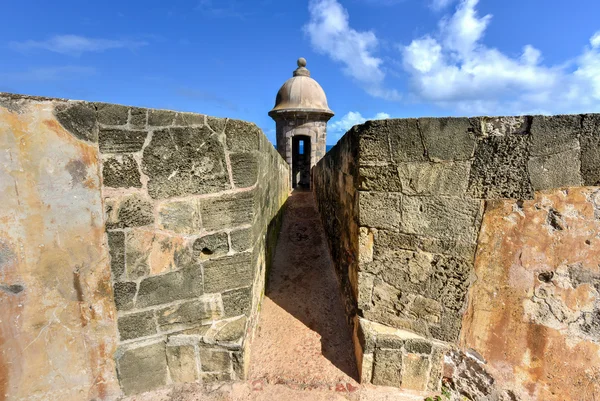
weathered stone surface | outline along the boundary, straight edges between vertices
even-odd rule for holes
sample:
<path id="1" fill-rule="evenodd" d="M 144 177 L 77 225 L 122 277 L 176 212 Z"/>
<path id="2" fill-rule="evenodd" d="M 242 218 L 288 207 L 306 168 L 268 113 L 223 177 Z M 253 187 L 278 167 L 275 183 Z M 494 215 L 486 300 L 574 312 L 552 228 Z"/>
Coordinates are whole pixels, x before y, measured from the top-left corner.
<path id="1" fill-rule="evenodd" d="M 201 347 L 200 350 L 200 358 L 201 368 L 203 372 L 224 372 L 228 373 L 231 368 L 231 357 L 228 351 L 225 351 L 221 349 L 216 349 Z"/>
<path id="2" fill-rule="evenodd" d="M 154 198 L 163 198 L 195 194 L 202 194 L 218 192 L 230 188 L 229 178 L 226 165 L 223 145 L 217 136 L 207 127 L 175 127 L 154 131 L 150 142 L 143 152 L 142 165 L 142 171 L 149 177 L 148 186 L 148 192 Z"/>
<path id="3" fill-rule="evenodd" d="M 54 105 L 51 101 L 22 98 L 18 101 L 7 100 L 0 104 L 0 377 L 0 398 L 8 400 L 43 399 L 50 400 L 118 398 L 119 392 L 114 361 L 111 357 L 116 349 L 116 310 L 112 299 L 110 259 L 104 230 L 98 148 L 82 130 L 80 139 L 71 127 L 63 126 L 54 114 Z M 78 123 L 78 128 L 85 127 L 85 122 Z"/>
<path id="4" fill-rule="evenodd" d="M 206 119 L 208 124 L 212 130 L 218 133 L 222 133 L 224 131 L 227 121 L 228 120 L 224 118 L 220 118 L 208 116 L 207 117 Z"/>
<path id="5" fill-rule="evenodd" d="M 424 354 L 428 355 L 432 353 L 432 342 L 422 339 L 408 339 L 405 344 L 405 348 L 406 352 L 413 354 Z"/>
<path id="6" fill-rule="evenodd" d="M 359 166 L 359 172 L 358 189 L 362 191 L 377 191 L 402 192 L 403 188 L 398 169 L 396 164 L 388 164 L 380 166 Z"/>
<path id="7" fill-rule="evenodd" d="M 148 109 L 135 107 L 131 107 L 130 110 L 129 124 L 134 128 L 145 128 L 147 124 Z"/>
<path id="8" fill-rule="evenodd" d="M 559 116 L 534 116 L 531 123 L 531 142 L 529 150 L 532 156 L 544 156 L 561 153 L 570 150 L 574 150 L 579 148 L 578 136 L 581 130 L 581 116 L 577 115 L 561 115 Z"/>
<path id="9" fill-rule="evenodd" d="M 138 307 L 144 307 L 161 304 L 183 299 L 196 297 L 202 295 L 203 291 L 202 278 L 202 272 L 199 266 L 191 266 L 172 272 L 157 276 L 145 278 L 140 282 L 136 305 Z"/>
<path id="10" fill-rule="evenodd" d="M 133 304 L 134 300 L 137 290 L 137 284 L 134 282 L 116 282 L 113 287 L 114 295 L 114 299 L 116 306 L 117 310 L 128 310 L 133 308 Z"/>
<path id="11" fill-rule="evenodd" d="M 197 381 L 199 377 L 199 373 L 197 368 L 195 350 L 193 346 L 168 346 L 166 348 L 166 355 L 170 376 L 173 382 L 178 383 L 192 383 Z"/>
<path id="12" fill-rule="evenodd" d="M 250 310 L 252 295 L 252 289 L 253 288 L 249 287 L 242 288 L 233 290 L 222 293 L 222 298 L 225 316 L 223 317 L 229 317 L 238 316 L 244 314 L 248 315 Z"/>
<path id="13" fill-rule="evenodd" d="M 600 134 L 600 114 L 590 114 L 582 117 L 582 130 L 580 139 L 581 153 L 581 172 L 585 185 L 600 185 Z"/>
<path id="14" fill-rule="evenodd" d="M 252 245 L 253 237 L 253 233 L 251 228 L 247 228 L 230 232 L 230 236 L 232 249 L 237 252 L 245 251 L 251 248 L 253 244 Z"/>
<path id="15" fill-rule="evenodd" d="M 471 122 L 468 118 L 418 118 L 418 127 L 421 133 L 427 154 L 428 158 L 433 161 L 453 161 L 468 160 L 472 157 L 475 146 L 475 130 Z"/>
<path id="16" fill-rule="evenodd" d="M 107 232 L 109 251 L 110 256 L 111 260 L 111 267 L 112 277 L 113 281 L 119 281 L 122 277 L 125 272 L 125 232 L 114 231 L 112 232 Z"/>
<path id="17" fill-rule="evenodd" d="M 359 224 L 362 226 L 387 229 L 398 229 L 402 220 L 401 207 L 402 200 L 399 194 L 391 193 L 365 192 L 360 191 L 359 194 Z"/>
<path id="18" fill-rule="evenodd" d="M 390 349 L 401 350 L 404 345 L 405 340 L 396 335 L 390 334 L 381 334 L 376 336 L 376 347 L 379 348 Z"/>
<path id="19" fill-rule="evenodd" d="M 204 228 L 209 231 L 213 231 L 252 223 L 255 205 L 254 198 L 254 191 L 246 191 L 236 194 L 223 196 L 216 198 L 202 199 L 200 202 L 200 209 Z"/>
<path id="20" fill-rule="evenodd" d="M 471 169 L 469 187 L 469 193 L 476 198 L 493 199 L 507 198 L 524 199 L 532 199 L 533 191 L 530 183 L 527 165 L 529 153 L 527 147 L 529 135 L 515 133 L 502 136 L 489 136 L 478 141 Z"/>
<path id="21" fill-rule="evenodd" d="M 123 350 L 121 355 L 117 357 L 119 380 L 124 393 L 128 395 L 136 394 L 154 389 L 163 386 L 167 383 L 167 367 L 165 353 L 165 342 L 158 343 L 142 347 Z"/>
<path id="22" fill-rule="evenodd" d="M 528 163 L 528 168 L 532 187 L 534 191 L 572 186 L 582 186 L 582 180 L 580 170 L 580 150 L 578 148 L 559 153 L 546 156 L 532 157 Z"/>
<path id="23" fill-rule="evenodd" d="M 379 120 L 378 122 L 381 126 L 378 130 L 379 134 L 387 132 L 391 149 L 392 160 L 398 163 L 403 162 L 424 161 L 428 160 L 427 156 L 427 152 L 423 144 L 423 139 L 418 128 L 418 121 L 415 119 L 396 119 L 392 120 Z"/>
<path id="24" fill-rule="evenodd" d="M 229 251 L 229 243 L 228 234 L 224 232 L 204 236 L 199 238 L 194 241 L 193 246 L 194 255 L 201 260 L 212 259 L 226 255 Z"/>
<path id="25" fill-rule="evenodd" d="M 225 129 L 228 150 L 232 152 L 244 152 L 259 151 L 259 139 L 262 134 L 262 131 L 255 124 L 235 119 L 228 119 Z"/>
<path id="26" fill-rule="evenodd" d="M 223 313 L 220 301 L 220 296 L 204 296 L 197 300 L 183 303 L 165 308 L 157 311 L 157 320 L 161 331 L 167 331 L 178 330 L 188 326 L 200 324 L 205 324 L 211 321 L 221 318 Z"/>
<path id="27" fill-rule="evenodd" d="M 600 242 L 592 233 L 600 231 L 600 224 L 597 218 L 597 188 L 570 188 L 566 190 L 543 191 L 537 194 L 535 199 L 523 202 L 501 201 L 490 203 L 484 215 L 475 267 L 478 279 L 470 289 L 468 310 L 463 319 L 460 343 L 477 351 L 487 362 L 486 368 L 500 386 L 514 389 L 517 397 L 524 399 L 567 400 L 578 394 L 600 392 L 600 381 L 589 370 L 591 366 L 600 366 L 600 326 L 583 329 L 581 323 L 587 313 L 598 313 L 598 289 L 594 286 L 592 277 L 600 275 L 600 271 L 596 261 Z M 578 280 L 574 270 L 585 273 L 588 279 Z"/>
<path id="28" fill-rule="evenodd" d="M 430 366 L 430 362 L 428 357 L 424 355 L 410 354 L 411 353 L 403 355 L 402 360 L 403 369 L 402 374 L 402 388 L 411 390 L 424 391 L 427 389 L 428 377 Z"/>
<path id="29" fill-rule="evenodd" d="M 476 241 L 479 230 L 482 208 L 482 201 L 465 198 L 405 196 L 401 203 L 401 211 L 402 221 L 400 226 L 403 232 L 443 239 L 459 239 L 463 242 L 472 243 Z"/>
<path id="30" fill-rule="evenodd" d="M 55 118 L 64 128 L 78 139 L 93 142 L 98 142 L 98 130 L 96 116 L 96 111 L 93 105 L 85 102 L 68 102 L 57 104 L 54 111 Z"/>
<path id="31" fill-rule="evenodd" d="M 205 293 L 214 293 L 221 292 L 252 284 L 253 276 L 252 253 L 241 253 L 235 255 L 214 260 L 207 261 L 204 265 L 204 289 Z"/>
<path id="32" fill-rule="evenodd" d="M 254 153 L 232 153 L 229 155 L 231 163 L 233 180 L 235 187 L 242 188 L 250 187 L 255 184 L 256 184 L 258 176 L 258 155 Z"/>
<path id="33" fill-rule="evenodd" d="M 97 116 L 99 124 L 108 125 L 124 125 L 128 123 L 129 108 L 125 106 L 113 104 L 101 103 L 95 103 L 97 110 Z"/>
<path id="34" fill-rule="evenodd" d="M 139 167 L 135 159 L 130 155 L 126 154 L 124 155 L 120 155 L 112 156 L 104 160 L 102 172 L 103 180 L 103 185 L 107 187 L 120 188 L 131 188 L 129 187 L 141 188 L 142 184 L 141 183 Z"/>
<path id="35" fill-rule="evenodd" d="M 148 126 L 160 127 L 169 126 L 173 125 L 176 113 L 173 111 L 165 110 L 161 110 L 150 109 L 148 112 Z"/>
<path id="36" fill-rule="evenodd" d="M 161 202 L 158 207 L 158 222 L 159 228 L 183 234 L 196 234 L 200 232 L 201 228 L 201 219 L 198 201 L 195 199 L 185 199 L 187 200 L 169 201 Z"/>
<path id="37" fill-rule="evenodd" d="M 128 280 L 134 280 L 147 275 L 157 275 L 193 264 L 193 255 L 184 238 L 177 236 L 166 235 L 162 233 L 144 229 L 134 229 L 126 233 L 126 272 Z"/>
<path id="38" fill-rule="evenodd" d="M 205 125 L 205 115 L 193 113 L 185 112 L 178 112 L 175 118 L 174 125 L 186 126 L 191 125 Z"/>
<path id="39" fill-rule="evenodd" d="M 132 153 L 141 151 L 148 134 L 146 131 L 108 128 L 100 128 L 99 133 L 99 146 L 101 153 Z"/>
<path id="40" fill-rule="evenodd" d="M 138 227 L 149 225 L 154 223 L 154 218 L 153 205 L 151 201 L 140 194 L 134 194 L 118 198 L 106 199 L 105 203 L 106 215 L 106 225 L 107 229 Z"/>
<path id="41" fill-rule="evenodd" d="M 245 316 L 243 316 L 228 323 L 219 331 L 215 337 L 216 342 L 239 342 L 243 337 L 245 333 L 246 324 L 247 320 Z"/>
<path id="42" fill-rule="evenodd" d="M 372 382 L 373 384 L 378 385 L 400 387 L 402 382 L 402 350 L 386 349 L 381 349 L 376 352 L 374 359 Z"/>
<path id="43" fill-rule="evenodd" d="M 460 196 L 465 194 L 469 183 L 470 162 L 447 162 L 441 163 L 415 162 L 413 163 L 403 163 L 398 166 L 397 170 L 400 182 L 400 191 L 405 194 L 410 195 L 441 195 Z M 385 189 L 388 191 L 395 191 L 392 189 Z"/>
<path id="44" fill-rule="evenodd" d="M 156 334 L 156 325 L 154 319 L 154 311 L 146 311 L 123 316 L 118 318 L 118 327 L 121 341 L 129 340 L 134 338 L 143 337 Z"/>

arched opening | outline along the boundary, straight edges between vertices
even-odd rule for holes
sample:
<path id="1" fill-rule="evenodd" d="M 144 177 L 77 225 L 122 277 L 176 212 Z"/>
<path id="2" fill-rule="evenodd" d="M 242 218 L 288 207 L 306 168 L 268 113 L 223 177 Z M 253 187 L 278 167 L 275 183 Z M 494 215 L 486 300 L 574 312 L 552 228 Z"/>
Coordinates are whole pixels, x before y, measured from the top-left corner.
<path id="1" fill-rule="evenodd" d="M 310 136 L 300 135 L 292 137 L 292 188 L 310 188 L 310 177 L 311 155 L 311 140 Z"/>

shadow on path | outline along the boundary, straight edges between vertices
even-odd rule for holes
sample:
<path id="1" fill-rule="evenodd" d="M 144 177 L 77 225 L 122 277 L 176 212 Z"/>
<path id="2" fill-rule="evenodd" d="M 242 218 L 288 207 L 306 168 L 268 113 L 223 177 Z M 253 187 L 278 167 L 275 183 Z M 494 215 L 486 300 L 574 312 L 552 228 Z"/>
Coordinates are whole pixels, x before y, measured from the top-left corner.
<path id="1" fill-rule="evenodd" d="M 311 191 L 294 191 L 287 203 L 268 281 L 267 291 L 262 305 L 258 331 L 252 347 L 251 378 L 267 378 L 273 381 L 307 384 L 333 384 L 344 382 L 356 383 L 357 374 L 352 341 L 346 319 L 333 264 L 330 257 L 324 232 Z"/>

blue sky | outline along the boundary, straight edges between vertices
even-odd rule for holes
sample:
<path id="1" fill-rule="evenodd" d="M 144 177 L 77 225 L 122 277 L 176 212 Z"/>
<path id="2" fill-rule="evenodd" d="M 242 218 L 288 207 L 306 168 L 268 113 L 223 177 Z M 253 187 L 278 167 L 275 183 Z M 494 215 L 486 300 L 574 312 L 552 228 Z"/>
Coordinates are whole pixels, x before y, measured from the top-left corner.
<path id="1" fill-rule="evenodd" d="M 330 122 L 328 143 L 333 145 L 346 130 L 365 119 L 394 117 L 501 115 L 507 114 L 600 112 L 600 2 L 596 0 L 398 0 L 278 0 L 112 1 L 89 2 L 65 0 L 6 2 L 3 6 L 0 39 L 0 91 L 190 111 L 256 122 L 273 141 L 275 124 L 266 114 L 273 106 L 278 88 L 292 75 L 297 57 L 305 57 L 313 77 L 321 84 L 336 115 Z"/>

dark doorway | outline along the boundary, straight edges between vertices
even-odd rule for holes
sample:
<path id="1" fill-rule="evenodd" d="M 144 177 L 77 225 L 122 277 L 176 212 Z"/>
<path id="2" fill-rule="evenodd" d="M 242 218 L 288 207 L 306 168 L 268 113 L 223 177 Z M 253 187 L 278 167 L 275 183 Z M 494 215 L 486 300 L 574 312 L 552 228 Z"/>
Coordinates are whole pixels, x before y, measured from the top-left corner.
<path id="1" fill-rule="evenodd" d="M 292 137 L 292 188 L 310 188 L 311 147 L 311 140 L 309 136 L 304 136 L 301 135 Z"/>

